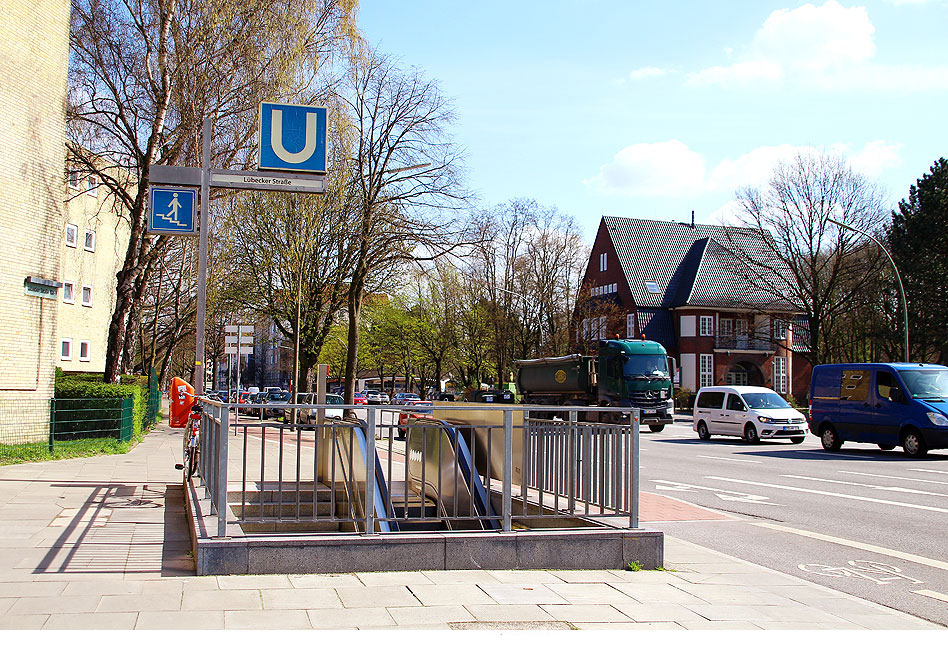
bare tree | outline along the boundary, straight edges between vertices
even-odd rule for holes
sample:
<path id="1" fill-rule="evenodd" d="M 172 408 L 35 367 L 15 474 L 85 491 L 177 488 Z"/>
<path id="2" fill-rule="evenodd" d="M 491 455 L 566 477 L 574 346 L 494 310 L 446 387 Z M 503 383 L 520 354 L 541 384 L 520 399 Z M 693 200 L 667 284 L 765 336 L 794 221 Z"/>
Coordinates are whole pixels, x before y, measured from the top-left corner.
<path id="1" fill-rule="evenodd" d="M 260 100 L 312 95 L 318 67 L 341 45 L 358 40 L 354 24 L 357 0 L 287 0 L 278 3 L 265 0 L 142 0 L 136 3 L 113 0 L 72 0 L 71 46 L 67 118 L 70 155 L 117 198 L 129 220 L 130 236 L 123 264 L 117 275 L 117 296 L 110 324 L 105 373 L 106 381 L 117 382 L 130 333 L 135 331 L 135 304 L 141 300 L 154 259 L 169 245 L 169 237 L 150 237 L 146 231 L 147 192 L 151 164 L 198 165 L 200 155 L 199 135 L 204 117 L 213 117 L 218 125 L 213 144 L 214 165 L 222 167 L 240 165 L 249 159 L 254 146 L 256 116 Z M 111 161 L 110 165 L 97 164 L 92 155 Z"/>
<path id="2" fill-rule="evenodd" d="M 830 223 L 829 218 L 871 232 L 881 229 L 886 216 L 879 190 L 865 178 L 851 169 L 843 158 L 828 154 L 798 154 L 791 162 L 780 164 L 765 188 L 744 188 L 737 195 L 744 224 L 759 232 L 753 246 L 748 245 L 743 229 L 728 229 L 727 246 L 737 261 L 736 268 L 748 285 L 747 292 L 788 303 L 805 318 L 808 332 L 807 351 L 797 351 L 814 364 L 837 358 L 840 352 L 830 333 L 855 306 L 860 295 L 871 282 L 879 267 L 879 253 L 868 250 L 858 234 Z"/>
<path id="3" fill-rule="evenodd" d="M 399 260 L 434 258 L 449 252 L 462 243 L 462 230 L 452 217 L 452 210 L 467 199 L 460 178 L 462 156 L 445 131 L 453 118 L 449 105 L 433 82 L 425 79 L 418 70 L 403 71 L 388 59 L 371 51 L 354 59 L 342 98 L 350 111 L 352 151 L 349 168 L 354 189 L 355 201 L 350 230 L 350 245 L 354 253 L 348 299 L 348 344 L 346 370 L 346 399 L 351 403 L 357 371 L 360 316 L 369 278 L 378 271 L 390 267 Z"/>

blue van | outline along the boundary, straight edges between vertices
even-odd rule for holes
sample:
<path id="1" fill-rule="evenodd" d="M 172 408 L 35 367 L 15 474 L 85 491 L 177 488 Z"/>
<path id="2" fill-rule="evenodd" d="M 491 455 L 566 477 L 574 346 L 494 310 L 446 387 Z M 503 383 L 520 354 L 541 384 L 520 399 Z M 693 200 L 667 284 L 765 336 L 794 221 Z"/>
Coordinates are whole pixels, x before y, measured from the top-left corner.
<path id="1" fill-rule="evenodd" d="M 901 446 L 906 454 L 912 457 L 922 457 L 929 449 L 948 448 L 948 367 L 933 364 L 891 363 L 820 364 L 813 368 L 810 390 L 809 426 L 812 433 L 820 437 L 824 450 L 838 450 L 847 441 L 876 444 L 885 451 Z"/>

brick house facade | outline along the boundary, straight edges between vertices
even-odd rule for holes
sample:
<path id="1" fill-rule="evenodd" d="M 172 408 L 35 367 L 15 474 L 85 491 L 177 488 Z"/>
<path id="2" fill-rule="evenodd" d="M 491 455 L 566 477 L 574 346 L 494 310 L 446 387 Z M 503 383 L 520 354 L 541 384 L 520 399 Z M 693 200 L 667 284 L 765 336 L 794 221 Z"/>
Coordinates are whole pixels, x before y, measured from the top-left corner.
<path id="1" fill-rule="evenodd" d="M 599 338 L 645 338 L 660 342 L 675 360 L 678 386 L 696 392 L 701 386 L 728 384 L 762 385 L 803 400 L 809 387 L 810 365 L 798 352 L 805 351 L 805 322 L 777 290 L 782 265 L 768 254 L 768 247 L 758 231 L 745 228 L 610 217 L 603 217 L 591 252 L 576 313 L 576 345 L 581 350 L 591 350 Z M 766 262 L 752 277 L 746 258 Z"/>

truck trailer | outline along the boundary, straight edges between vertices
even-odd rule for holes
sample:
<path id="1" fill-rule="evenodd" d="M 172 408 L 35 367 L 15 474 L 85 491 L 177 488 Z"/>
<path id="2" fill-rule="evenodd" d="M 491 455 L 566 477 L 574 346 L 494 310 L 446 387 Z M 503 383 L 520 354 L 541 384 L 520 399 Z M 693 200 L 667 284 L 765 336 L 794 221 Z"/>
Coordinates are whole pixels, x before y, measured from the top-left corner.
<path id="1" fill-rule="evenodd" d="M 640 409 L 640 423 L 648 425 L 652 432 L 661 431 L 665 425 L 673 422 L 674 407 L 671 362 L 663 346 L 657 342 L 642 340 L 599 340 L 599 355 L 591 356 L 576 354 L 566 356 L 515 361 L 518 392 L 522 395 L 522 403 L 555 406 L 602 406 Z M 629 420 L 627 414 L 621 419 Z"/>

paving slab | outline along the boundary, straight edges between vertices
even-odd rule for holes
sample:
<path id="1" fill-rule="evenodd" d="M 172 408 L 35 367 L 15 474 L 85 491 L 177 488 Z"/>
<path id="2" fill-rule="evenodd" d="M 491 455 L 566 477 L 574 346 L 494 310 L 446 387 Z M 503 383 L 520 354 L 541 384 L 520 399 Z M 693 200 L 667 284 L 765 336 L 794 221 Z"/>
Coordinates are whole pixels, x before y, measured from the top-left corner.
<path id="1" fill-rule="evenodd" d="M 555 620 L 566 621 L 571 623 L 612 622 L 630 622 L 631 619 L 611 605 L 587 604 L 585 605 L 541 605 L 542 609 L 552 616 Z"/>
<path id="2" fill-rule="evenodd" d="M 341 609 L 343 605 L 335 589 L 329 588 L 290 588 L 286 589 L 261 589 L 264 610 L 275 609 L 285 610 L 294 609 L 302 610 L 313 609 Z"/>
<path id="3" fill-rule="evenodd" d="M 418 600 L 425 606 L 456 605 L 462 606 L 469 604 L 475 605 L 482 604 L 497 604 L 494 600 L 477 585 L 463 584 L 449 584 L 445 585 L 434 584 L 430 585 L 410 585 L 409 588 Z"/>
<path id="4" fill-rule="evenodd" d="M 140 612 L 135 629 L 142 630 L 219 630 L 224 628 L 224 611 L 181 611 L 170 614 L 166 612 L 155 612 Z"/>
<path id="5" fill-rule="evenodd" d="M 224 611 L 224 630 L 288 630 L 313 629 L 310 620 L 305 610 L 275 610 L 271 611 Z"/>
<path id="6" fill-rule="evenodd" d="M 90 614 L 51 614 L 43 626 L 43 630 L 134 630 L 138 617 L 138 613 L 92 613 Z"/>
<path id="7" fill-rule="evenodd" d="M 446 606 L 406 607 L 388 607 L 388 612 L 399 627 L 411 627 L 424 625 L 443 624 L 455 622 L 475 621 L 474 616 L 462 606 L 456 605 Z"/>
<path id="8" fill-rule="evenodd" d="M 259 590 L 251 589 L 238 590 L 232 589 L 230 590 L 208 590 L 189 592 L 185 591 L 183 595 L 182 610 L 193 610 L 228 611 L 235 610 L 257 610 L 262 609 L 262 602 Z"/>
<path id="9" fill-rule="evenodd" d="M 483 604 L 477 605 L 468 603 L 465 608 L 477 619 L 481 621 L 508 622 L 541 621 L 552 621 L 553 617 L 537 605 Z"/>
<path id="10" fill-rule="evenodd" d="M 485 570 L 447 570 L 445 571 L 423 571 L 422 574 L 434 584 L 440 584 L 444 585 L 453 584 L 495 584 L 501 582 L 489 572 Z"/>
<path id="11" fill-rule="evenodd" d="M 406 586 L 402 586 L 360 587 L 337 587 L 336 591 L 344 606 L 348 608 L 397 607 L 409 607 L 418 606 L 423 606 Z"/>
<path id="12" fill-rule="evenodd" d="M 395 622 L 385 607 L 367 607 L 355 609 L 318 609 L 306 610 L 312 627 L 318 629 L 339 629 L 354 628 L 364 626 L 382 627 L 395 626 Z"/>
<path id="13" fill-rule="evenodd" d="M 295 588 L 323 588 L 346 587 L 360 587 L 364 585 L 355 574 L 307 574 L 305 575 L 291 575 L 287 576 L 291 584 Z"/>
<path id="14" fill-rule="evenodd" d="M 366 586 L 389 586 L 410 585 L 433 584 L 431 580 L 422 571 L 408 571 L 404 572 L 364 572 L 355 574 L 358 579 Z"/>
<path id="15" fill-rule="evenodd" d="M 144 611 L 157 612 L 176 612 L 182 609 L 182 597 L 180 592 L 112 595 L 101 596 L 97 611 L 102 612 L 140 612 Z"/>
<path id="16" fill-rule="evenodd" d="M 675 622 L 701 620 L 708 620 L 685 605 L 671 603 L 661 604 L 617 604 L 613 606 L 634 621 L 639 622 L 666 622 L 671 621 Z"/>
<path id="17" fill-rule="evenodd" d="M 545 585 L 540 583 L 531 584 L 492 584 L 480 585 L 481 589 L 497 603 L 502 604 L 560 604 L 564 605 L 569 604 L 567 600 L 554 592 Z"/>

